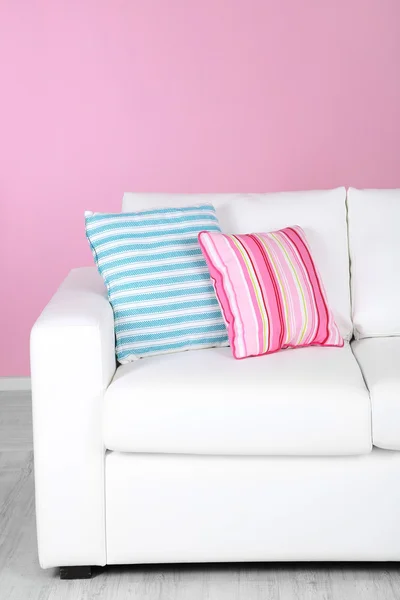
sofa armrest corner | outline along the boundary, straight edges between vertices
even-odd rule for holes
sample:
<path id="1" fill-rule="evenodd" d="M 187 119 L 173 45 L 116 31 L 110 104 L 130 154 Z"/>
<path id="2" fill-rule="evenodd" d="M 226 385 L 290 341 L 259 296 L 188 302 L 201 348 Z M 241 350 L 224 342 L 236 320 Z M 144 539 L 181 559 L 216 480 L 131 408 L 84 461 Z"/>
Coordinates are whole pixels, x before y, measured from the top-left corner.
<path id="1" fill-rule="evenodd" d="M 31 333 L 31 367 L 34 449 L 36 505 L 39 557 L 42 567 L 78 565 L 101 565 L 106 563 L 104 499 L 104 460 L 105 452 L 102 433 L 102 412 L 103 396 L 116 370 L 113 317 L 102 279 L 94 268 L 82 268 L 71 271 L 35 323 Z"/>

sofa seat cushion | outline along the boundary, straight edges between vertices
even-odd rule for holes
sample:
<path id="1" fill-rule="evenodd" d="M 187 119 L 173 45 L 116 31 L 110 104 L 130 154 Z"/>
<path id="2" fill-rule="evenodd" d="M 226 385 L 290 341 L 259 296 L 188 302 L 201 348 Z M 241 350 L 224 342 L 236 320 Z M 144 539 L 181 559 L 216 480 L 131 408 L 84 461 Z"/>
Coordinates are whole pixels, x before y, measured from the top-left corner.
<path id="1" fill-rule="evenodd" d="M 359 367 L 348 344 L 341 348 L 308 347 L 239 361 L 233 359 L 230 348 L 216 348 L 176 354 L 154 356 L 119 367 L 105 395 L 104 414 L 104 439 L 107 449 L 123 452 L 238 455 L 347 455 L 368 453 L 371 449 L 370 401 Z"/>
<path id="2" fill-rule="evenodd" d="M 358 361 L 370 392 L 372 413 L 372 439 L 375 446 L 385 449 L 400 450 L 400 337 L 385 337 L 381 338 L 372 338 L 356 341 L 351 345 Z"/>

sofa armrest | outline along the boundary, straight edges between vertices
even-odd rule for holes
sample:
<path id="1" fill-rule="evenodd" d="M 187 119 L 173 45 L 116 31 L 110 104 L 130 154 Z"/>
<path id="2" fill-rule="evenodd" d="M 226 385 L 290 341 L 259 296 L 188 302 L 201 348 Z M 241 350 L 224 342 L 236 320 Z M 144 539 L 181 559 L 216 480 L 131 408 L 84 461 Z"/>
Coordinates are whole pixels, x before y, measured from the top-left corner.
<path id="1" fill-rule="evenodd" d="M 42 567 L 82 565 L 102 565 L 106 564 L 104 468 L 105 452 L 102 435 L 102 413 L 103 395 L 115 372 L 116 367 L 113 316 L 102 279 L 95 268 L 82 268 L 72 270 L 37 320 L 31 332 L 31 362 L 36 506 L 39 558 Z"/>

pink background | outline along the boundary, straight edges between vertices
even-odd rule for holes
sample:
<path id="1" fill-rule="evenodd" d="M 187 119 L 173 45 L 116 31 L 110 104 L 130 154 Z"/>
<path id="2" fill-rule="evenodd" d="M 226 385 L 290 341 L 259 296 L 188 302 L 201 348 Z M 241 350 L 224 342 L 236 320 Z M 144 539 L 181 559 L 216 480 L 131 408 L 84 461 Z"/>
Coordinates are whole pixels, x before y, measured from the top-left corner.
<path id="1" fill-rule="evenodd" d="M 33 322 L 71 267 L 93 263 L 84 234 L 83 210 L 118 211 L 124 190 L 153 191 L 269 191 L 334 187 L 340 185 L 364 187 L 400 187 L 399 145 L 400 141 L 400 1 L 393 0 L 0 0 L 0 253 L 1 271 L 0 376 L 29 375 L 29 332 Z"/>

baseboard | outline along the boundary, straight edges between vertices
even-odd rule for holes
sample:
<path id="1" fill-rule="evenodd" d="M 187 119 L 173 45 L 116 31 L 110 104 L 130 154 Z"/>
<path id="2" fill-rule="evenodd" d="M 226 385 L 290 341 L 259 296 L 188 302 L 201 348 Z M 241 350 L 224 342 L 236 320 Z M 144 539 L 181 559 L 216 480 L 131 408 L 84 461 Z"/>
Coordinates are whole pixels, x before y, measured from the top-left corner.
<path id="1" fill-rule="evenodd" d="M 30 377 L 0 377 L 0 391 L 31 391 L 31 381 Z"/>

